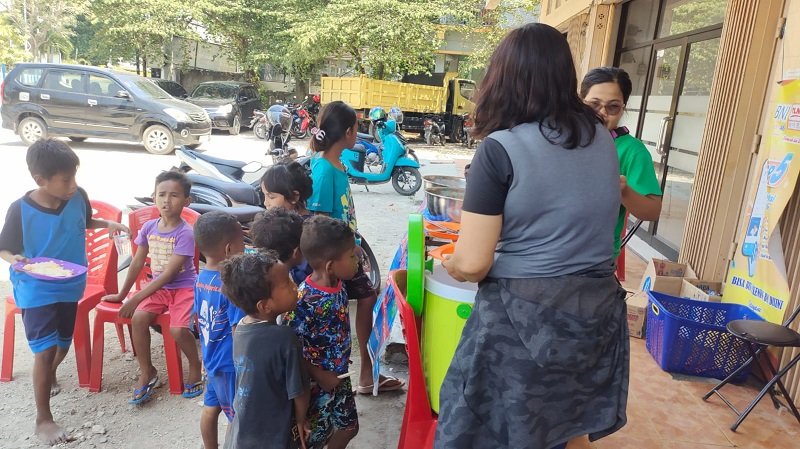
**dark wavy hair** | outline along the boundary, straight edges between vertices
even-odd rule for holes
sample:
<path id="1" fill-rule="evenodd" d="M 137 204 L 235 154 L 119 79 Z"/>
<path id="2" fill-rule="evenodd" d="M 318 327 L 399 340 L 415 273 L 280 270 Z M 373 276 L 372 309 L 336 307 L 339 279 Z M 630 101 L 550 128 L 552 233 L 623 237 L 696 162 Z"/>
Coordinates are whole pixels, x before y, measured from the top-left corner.
<path id="1" fill-rule="evenodd" d="M 318 129 L 324 134 L 313 134 L 311 140 L 311 147 L 314 151 L 321 152 L 327 151 L 337 142 L 343 138 L 348 129 L 352 128 L 356 124 L 357 118 L 355 110 L 344 102 L 340 101 L 334 101 L 324 106 L 319 115 Z"/>
<path id="2" fill-rule="evenodd" d="M 250 235 L 256 248 L 275 251 L 282 262 L 288 261 L 296 249 L 300 247 L 300 243 L 303 230 L 303 218 L 296 213 L 282 208 L 271 208 L 258 215 L 251 228 Z"/>
<path id="3" fill-rule="evenodd" d="M 313 183 L 303 167 L 298 163 L 293 161 L 287 164 L 283 163 L 276 164 L 269 167 L 261 178 L 261 184 L 265 187 L 268 192 L 277 193 L 283 195 L 287 200 L 291 200 L 294 196 L 295 191 L 299 193 L 298 204 L 303 207 L 306 207 L 306 202 L 311 195 Z"/>
<path id="4" fill-rule="evenodd" d="M 570 49 L 565 37 L 555 28 L 543 24 L 533 23 L 511 31 L 501 42 L 491 57 L 486 74 L 478 91 L 475 112 L 475 126 L 473 133 L 479 140 L 498 130 L 511 129 L 520 124 L 538 122 L 539 128 L 547 140 L 568 149 L 589 145 L 594 138 L 596 130 L 595 125 L 600 122 L 592 109 L 581 101 L 577 94 L 577 81 L 575 68 Z"/>
<path id="5" fill-rule="evenodd" d="M 239 308 L 249 315 L 257 313 L 257 305 L 259 301 L 271 298 L 273 286 L 269 280 L 269 271 L 280 262 L 276 254 L 270 251 L 256 253 L 237 255 L 221 263 L 220 268 L 221 279 L 223 283 L 222 292 L 228 298 Z"/>
<path id="6" fill-rule="evenodd" d="M 328 262 L 338 258 L 355 245 L 354 234 L 346 222 L 322 215 L 317 215 L 305 221 L 300 242 L 301 251 L 313 269 L 317 269 L 324 266 Z"/>
<path id="7" fill-rule="evenodd" d="M 581 84 L 580 91 L 580 97 L 585 99 L 590 89 L 595 85 L 613 82 L 617 84 L 623 96 L 623 102 L 627 104 L 632 92 L 632 82 L 628 73 L 623 69 L 615 67 L 599 67 L 589 71 L 585 76 Z"/>

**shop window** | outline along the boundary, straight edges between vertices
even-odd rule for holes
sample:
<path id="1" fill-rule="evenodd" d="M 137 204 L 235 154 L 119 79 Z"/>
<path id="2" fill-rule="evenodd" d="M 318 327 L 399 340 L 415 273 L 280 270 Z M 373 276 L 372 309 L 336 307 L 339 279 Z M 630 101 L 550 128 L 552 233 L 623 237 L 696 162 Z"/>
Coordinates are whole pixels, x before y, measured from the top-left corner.
<path id="1" fill-rule="evenodd" d="M 623 31 L 623 47 L 626 48 L 650 41 L 654 39 L 657 20 L 658 8 L 653 0 L 636 0 L 626 4 L 627 17 Z"/>
<path id="2" fill-rule="evenodd" d="M 723 23 L 728 0 L 694 0 L 690 1 L 682 0 L 667 0 L 664 6 L 658 38 L 680 34 Z"/>

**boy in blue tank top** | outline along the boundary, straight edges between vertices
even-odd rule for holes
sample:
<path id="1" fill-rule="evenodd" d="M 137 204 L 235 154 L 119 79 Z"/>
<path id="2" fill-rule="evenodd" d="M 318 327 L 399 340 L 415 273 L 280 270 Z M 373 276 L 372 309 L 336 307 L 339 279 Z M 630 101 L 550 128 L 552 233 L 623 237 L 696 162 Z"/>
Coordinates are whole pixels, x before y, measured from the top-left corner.
<path id="1" fill-rule="evenodd" d="M 47 138 L 34 143 L 27 151 L 26 161 L 30 172 L 38 188 L 27 193 L 9 207 L 4 225 L 0 235 L 0 258 L 11 264 L 37 257 L 47 257 L 87 266 L 85 234 L 87 228 L 108 228 L 111 232 L 130 231 L 122 224 L 92 218 L 92 209 L 86 192 L 77 186 L 75 178 L 80 159 L 65 142 Z M 36 410 L 35 434 L 49 445 L 65 442 L 68 436 L 54 421 L 50 408 L 50 397 L 60 391 L 56 378 L 56 370 L 65 357 L 71 344 L 78 300 L 82 297 L 86 283 L 86 275 L 63 280 L 48 281 L 36 279 L 12 268 L 10 274 L 15 302 L 21 310 L 26 337 L 34 356 L 33 381 Z"/>

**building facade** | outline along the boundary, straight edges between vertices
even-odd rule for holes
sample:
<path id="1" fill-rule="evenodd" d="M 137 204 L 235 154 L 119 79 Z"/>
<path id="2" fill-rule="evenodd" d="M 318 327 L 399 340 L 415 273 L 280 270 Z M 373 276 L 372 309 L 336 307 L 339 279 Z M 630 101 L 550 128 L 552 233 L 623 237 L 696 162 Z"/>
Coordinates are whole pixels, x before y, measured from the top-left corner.
<path id="1" fill-rule="evenodd" d="M 632 77 L 633 90 L 623 122 L 649 149 L 664 192 L 661 219 L 645 224 L 636 234 L 641 244 L 656 253 L 691 264 L 702 279 L 724 281 L 731 261 L 742 242 L 738 241 L 748 210 L 755 177 L 761 176 L 754 163 L 765 142 L 774 105 L 769 105 L 778 81 L 800 79 L 800 0 L 542 0 L 541 21 L 564 32 L 574 53 L 579 79 L 592 67 L 612 65 L 624 68 Z M 800 182 L 779 224 L 792 300 L 786 309 L 791 312 L 800 302 Z M 786 382 L 795 398 L 800 400 L 800 369 Z M 786 351 L 778 356 L 786 358 L 796 354 Z"/>

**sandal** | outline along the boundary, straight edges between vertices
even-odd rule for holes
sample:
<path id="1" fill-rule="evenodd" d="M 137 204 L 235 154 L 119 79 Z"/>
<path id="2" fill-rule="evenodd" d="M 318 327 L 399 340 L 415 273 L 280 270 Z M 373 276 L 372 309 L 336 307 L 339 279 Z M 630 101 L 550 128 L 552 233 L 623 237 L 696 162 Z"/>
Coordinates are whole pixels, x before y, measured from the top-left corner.
<path id="1" fill-rule="evenodd" d="M 188 399 L 194 398 L 199 396 L 203 394 L 204 390 L 204 385 L 202 380 L 193 384 L 184 384 L 184 389 L 182 393 L 182 397 Z"/>
<path id="2" fill-rule="evenodd" d="M 135 405 L 139 405 L 149 400 L 152 394 L 153 389 L 157 386 L 159 380 L 157 372 L 150 380 L 147 384 L 142 387 L 134 389 L 133 396 L 129 401 L 129 404 Z"/>
<path id="3" fill-rule="evenodd" d="M 402 380 L 392 376 L 386 376 L 378 385 L 378 393 L 388 392 L 400 390 L 405 386 L 406 382 Z M 368 394 L 372 394 L 374 389 L 374 384 L 366 386 L 358 386 L 356 389 L 356 393 L 365 395 Z M 391 385 L 387 384 L 394 383 Z"/>

